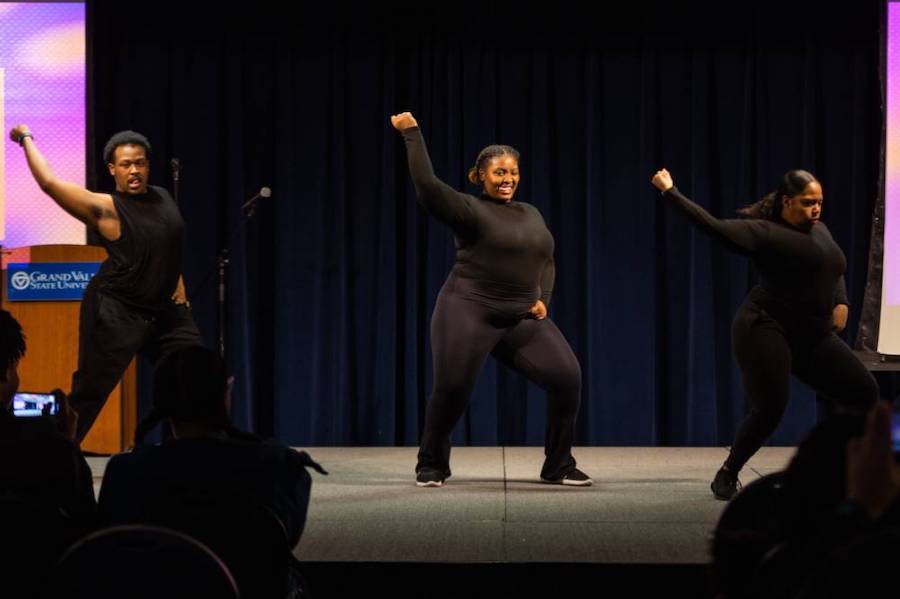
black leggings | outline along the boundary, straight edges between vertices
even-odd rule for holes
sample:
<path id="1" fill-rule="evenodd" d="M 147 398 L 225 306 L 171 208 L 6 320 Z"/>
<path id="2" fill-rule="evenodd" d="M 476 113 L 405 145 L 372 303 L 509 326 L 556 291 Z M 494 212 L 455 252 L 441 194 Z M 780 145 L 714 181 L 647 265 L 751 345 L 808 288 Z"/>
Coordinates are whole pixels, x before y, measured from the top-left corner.
<path id="1" fill-rule="evenodd" d="M 86 436 L 110 394 L 118 383 L 132 359 L 139 353 L 148 357 L 155 365 L 161 357 L 180 347 L 202 345 L 203 340 L 187 306 L 172 303 L 162 312 L 154 317 L 142 316 L 118 300 L 89 285 L 82 300 L 79 328 L 79 358 L 78 369 L 73 375 L 69 403 L 79 415 L 76 436 L 79 442 Z"/>
<path id="2" fill-rule="evenodd" d="M 575 469 L 575 461 L 571 454 L 576 418 L 580 402 L 581 372 L 577 359 L 562 334 L 551 320 L 534 320 L 527 315 L 538 297 L 538 290 L 463 278 L 451 273 L 440 292 L 431 320 L 431 338 L 434 374 L 434 386 L 427 410 L 416 470 L 431 468 L 442 471 L 449 476 L 450 434 L 467 406 L 476 379 L 489 353 L 508 367 L 522 374 L 548 392 L 545 461 L 540 475 L 547 479 L 556 479 Z"/>
<path id="3" fill-rule="evenodd" d="M 749 410 L 737 433 L 725 466 L 737 473 L 775 430 L 781 419 L 789 399 L 790 377 L 791 373 L 842 409 L 864 411 L 871 407 L 878 398 L 878 386 L 873 376 L 852 352 L 848 346 L 832 332 L 795 331 L 785 326 L 752 300 L 747 300 L 739 310 L 733 323 L 732 336 L 734 355 L 742 373 Z"/>

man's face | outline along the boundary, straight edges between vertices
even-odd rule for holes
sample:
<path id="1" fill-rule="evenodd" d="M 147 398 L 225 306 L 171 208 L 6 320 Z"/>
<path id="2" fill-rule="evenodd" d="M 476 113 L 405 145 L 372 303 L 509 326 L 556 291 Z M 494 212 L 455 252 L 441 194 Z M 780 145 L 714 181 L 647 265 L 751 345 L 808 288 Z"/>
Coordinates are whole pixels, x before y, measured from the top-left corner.
<path id="1" fill-rule="evenodd" d="M 144 194 L 147 190 L 149 171 L 149 162 L 144 148 L 140 145 L 127 144 L 117 146 L 114 151 L 112 163 L 108 164 L 109 172 L 114 178 L 117 191 L 132 195 Z"/>

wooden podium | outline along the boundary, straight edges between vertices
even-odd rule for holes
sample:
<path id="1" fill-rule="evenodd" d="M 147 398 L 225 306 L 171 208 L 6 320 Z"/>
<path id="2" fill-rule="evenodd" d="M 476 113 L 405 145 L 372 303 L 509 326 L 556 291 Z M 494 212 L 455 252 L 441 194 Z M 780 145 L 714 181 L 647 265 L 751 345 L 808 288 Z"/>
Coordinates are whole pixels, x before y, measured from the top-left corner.
<path id="1" fill-rule="evenodd" d="M 6 263 L 79 262 L 102 262 L 106 257 L 105 249 L 99 247 L 78 245 L 45 245 L 3 250 L 2 273 L 2 306 L 21 323 L 26 339 L 26 353 L 19 365 L 20 389 L 26 391 L 45 392 L 57 388 L 70 392 L 73 372 L 77 369 L 80 301 L 8 301 Z M 135 363 L 133 359 L 123 378 L 111 394 L 89 433 L 81 443 L 82 450 L 100 453 L 117 453 L 132 445 L 136 423 L 137 408 Z"/>

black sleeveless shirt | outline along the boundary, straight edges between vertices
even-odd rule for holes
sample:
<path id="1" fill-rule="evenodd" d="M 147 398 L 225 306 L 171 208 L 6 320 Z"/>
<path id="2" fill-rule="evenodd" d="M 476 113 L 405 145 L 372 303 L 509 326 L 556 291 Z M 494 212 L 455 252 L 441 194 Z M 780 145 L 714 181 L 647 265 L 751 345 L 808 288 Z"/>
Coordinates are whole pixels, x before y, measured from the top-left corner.
<path id="1" fill-rule="evenodd" d="M 132 195 L 115 192 L 111 193 L 119 219 L 121 235 L 116 241 L 110 241 L 100 235 L 102 244 L 109 254 L 92 282 L 101 291 L 136 309 L 152 313 L 161 311 L 170 303 L 182 271 L 182 250 L 184 230 L 184 223 L 178 208 L 168 191 L 161 187 L 149 186 L 146 194 Z"/>

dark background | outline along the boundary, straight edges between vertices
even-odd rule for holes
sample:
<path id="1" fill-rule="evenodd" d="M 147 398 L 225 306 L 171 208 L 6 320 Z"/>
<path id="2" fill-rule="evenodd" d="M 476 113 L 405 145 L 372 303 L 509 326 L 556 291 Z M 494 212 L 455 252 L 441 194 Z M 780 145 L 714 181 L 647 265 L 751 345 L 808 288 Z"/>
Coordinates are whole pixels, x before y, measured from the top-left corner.
<path id="1" fill-rule="evenodd" d="M 825 192 L 824 219 L 847 256 L 853 338 L 865 281 L 871 212 L 877 195 L 882 124 L 879 39 L 882 3 L 861 1 L 836 8 L 820 3 L 737 3 L 727 7 L 644 3 L 619 9 L 548 4 L 543 12 L 507 4 L 353 7 L 254 2 L 235 8 L 218 4 L 89 2 L 91 151 L 89 179 L 103 190 L 112 186 L 99 157 L 106 138 L 122 128 L 143 131 L 154 145 L 152 182 L 172 188 L 168 160 L 177 156 L 183 166 L 181 208 L 188 226 L 185 274 L 197 321 L 212 347 L 216 336 L 215 276 L 209 277 L 219 247 L 230 245 L 228 359 L 236 377 L 235 423 L 294 445 L 415 445 L 431 384 L 429 320 L 434 300 L 455 256 L 451 233 L 416 208 L 401 139 L 389 125 L 389 114 L 411 109 L 420 122 L 438 175 L 450 185 L 475 192 L 464 176 L 481 147 L 497 141 L 520 149 L 523 177 L 517 198 L 539 207 L 556 239 L 557 282 L 550 313 L 572 345 L 585 373 L 577 442 L 584 445 L 728 445 L 744 410 L 740 379 L 730 353 L 730 320 L 755 278 L 744 259 L 715 246 L 660 200 L 648 181 L 657 168 L 668 167 L 682 191 L 723 218 L 772 189 L 786 169 L 805 168 L 819 176 Z M 489 361 L 453 443 L 542 445 L 544 424 L 544 393 Z M 773 444 L 794 443 L 817 417 L 813 394 L 799 384 Z M 252 221 L 240 228 L 240 206 L 264 184 L 274 190 Z M 147 372 L 143 372 L 141 410 L 146 410 Z"/>

